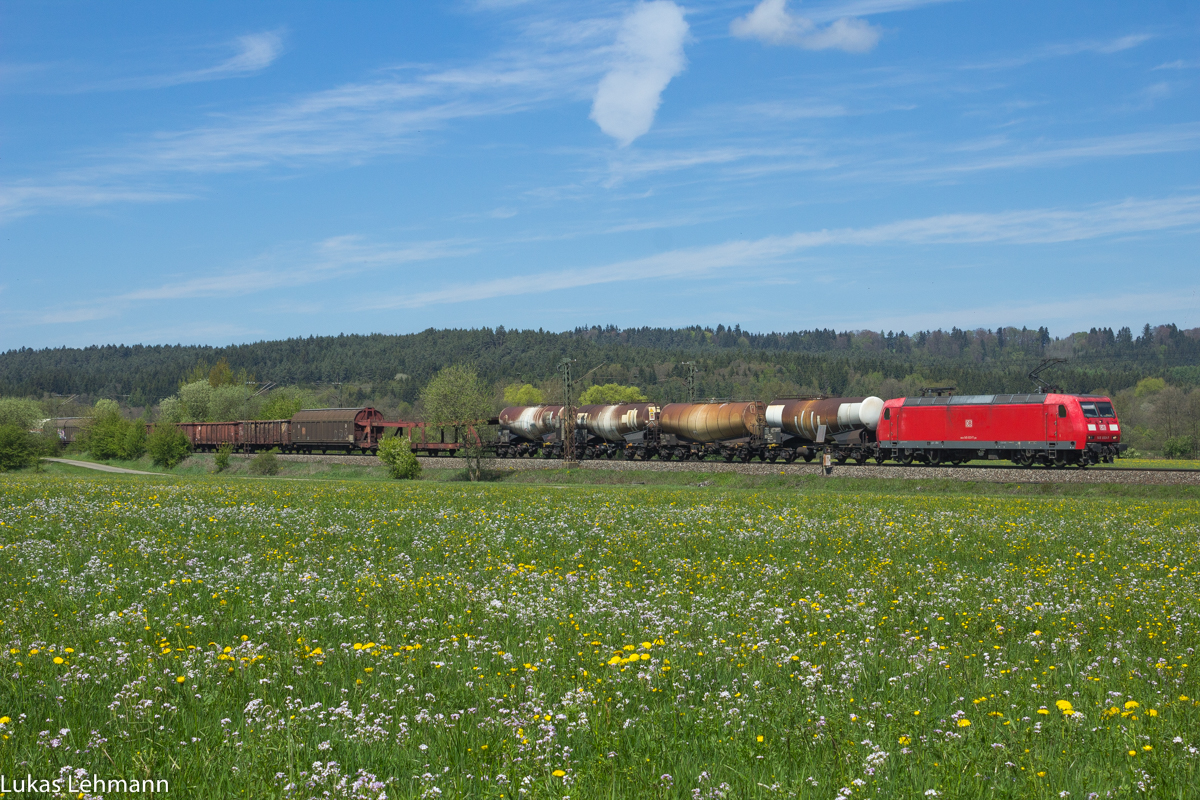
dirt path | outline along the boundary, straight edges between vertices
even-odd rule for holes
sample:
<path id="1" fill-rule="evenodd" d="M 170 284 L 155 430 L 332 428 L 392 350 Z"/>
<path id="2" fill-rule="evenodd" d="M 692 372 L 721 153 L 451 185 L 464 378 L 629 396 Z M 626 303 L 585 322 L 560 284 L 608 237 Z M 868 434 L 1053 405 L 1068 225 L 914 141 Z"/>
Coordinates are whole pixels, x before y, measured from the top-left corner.
<path id="1" fill-rule="evenodd" d="M 53 462 L 111 473 L 146 475 L 156 475 L 160 473 L 147 472 L 116 467 L 90 462 L 58 458 L 46 458 L 42 460 Z"/>

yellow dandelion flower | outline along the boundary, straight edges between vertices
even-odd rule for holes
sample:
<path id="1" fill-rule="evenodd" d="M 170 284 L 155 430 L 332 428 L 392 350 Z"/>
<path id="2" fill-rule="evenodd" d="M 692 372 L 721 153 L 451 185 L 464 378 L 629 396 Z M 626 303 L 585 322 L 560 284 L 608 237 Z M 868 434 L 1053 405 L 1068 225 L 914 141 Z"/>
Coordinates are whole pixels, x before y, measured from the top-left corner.
<path id="1" fill-rule="evenodd" d="M 557 769 L 552 772 L 552 775 L 556 777 L 563 777 L 567 774 L 562 769 Z"/>
<path id="2" fill-rule="evenodd" d="M 1143 750 L 1148 752 L 1152 750 L 1154 746 L 1150 745 L 1145 745 L 1144 747 L 1143 745 Z"/>
<path id="3" fill-rule="evenodd" d="M 901 736 L 898 740 L 900 745 L 905 745 L 911 744 L 911 738 L 907 736 Z"/>
<path id="4" fill-rule="evenodd" d="M 1132 701 L 1132 700 L 1125 703 L 1124 706 L 1126 710 L 1138 708 L 1141 705 L 1136 701 Z"/>
<path id="5" fill-rule="evenodd" d="M 56 656 L 53 660 L 53 664 L 60 665 L 64 663 L 64 659 L 61 657 Z"/>
<path id="6" fill-rule="evenodd" d="M 968 719 L 965 718 L 958 720 L 957 725 L 961 728 L 970 727 L 971 723 Z"/>
<path id="7" fill-rule="evenodd" d="M 11 722 L 11 718 L 7 716 L 2 716 L 4 717 L 0 717 L 0 725 L 9 724 L 7 723 Z"/>
<path id="8" fill-rule="evenodd" d="M 757 742 L 761 743 L 765 740 L 763 735 L 759 735 L 755 738 Z"/>
<path id="9" fill-rule="evenodd" d="M 178 676 L 176 679 L 177 684 L 181 684 L 185 683 L 187 679 L 186 676 Z"/>
<path id="10" fill-rule="evenodd" d="M 1064 700 L 1058 700 L 1056 703 L 1056 707 L 1065 715 L 1070 715 L 1074 713 L 1073 707 L 1070 701 Z"/>
<path id="11" fill-rule="evenodd" d="M 1044 708 L 1039 708 L 1037 711 L 1038 714 L 1043 715 L 1048 715 L 1049 713 L 1048 709 Z"/>
<path id="12" fill-rule="evenodd" d="M 1137 756 L 1136 751 L 1132 750 L 1129 750 L 1128 753 L 1129 756 Z"/>

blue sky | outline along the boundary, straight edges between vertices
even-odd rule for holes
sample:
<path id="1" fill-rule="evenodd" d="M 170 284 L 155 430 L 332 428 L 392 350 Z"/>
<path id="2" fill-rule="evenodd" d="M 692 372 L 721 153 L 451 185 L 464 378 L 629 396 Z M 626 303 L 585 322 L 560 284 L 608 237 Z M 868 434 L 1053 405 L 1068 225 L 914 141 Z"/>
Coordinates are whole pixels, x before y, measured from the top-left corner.
<path id="1" fill-rule="evenodd" d="M 226 343 L 343 332 L 405 333 L 431 327 L 734 324 L 753 330 L 1038 326 L 1060 334 L 1093 326 L 1200 325 L 1200 4 L 1186 0 L 1151 3 L 856 0 L 837 2 L 571 2 L 452 0 L 439 3 L 0 3 L 0 348 L 119 343 Z"/>

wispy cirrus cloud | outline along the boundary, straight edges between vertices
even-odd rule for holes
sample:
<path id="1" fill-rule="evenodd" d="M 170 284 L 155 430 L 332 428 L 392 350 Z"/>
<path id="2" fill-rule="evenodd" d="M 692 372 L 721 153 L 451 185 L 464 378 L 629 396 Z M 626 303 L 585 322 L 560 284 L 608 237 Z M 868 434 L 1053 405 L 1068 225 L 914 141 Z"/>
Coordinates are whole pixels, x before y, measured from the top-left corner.
<path id="1" fill-rule="evenodd" d="M 1107 40 L 1085 40 L 1048 44 L 1021 54 L 989 61 L 963 65 L 961 69 L 982 70 L 1009 69 L 1048 59 L 1066 57 L 1086 53 L 1110 55 L 1137 47 L 1153 38 L 1152 34 L 1140 33 L 1127 35 Z"/>
<path id="2" fill-rule="evenodd" d="M 824 22 L 849 17 L 860 17 L 913 10 L 924 7 L 958 2 L 961 0 L 847 0 L 843 2 L 824 3 L 805 6 L 805 15 L 816 22 Z"/>
<path id="3" fill-rule="evenodd" d="M 265 31 L 239 36 L 219 47 L 230 54 L 210 65 L 191 69 L 162 70 L 148 73 L 101 78 L 96 77 L 98 70 L 91 65 L 84 66 L 68 61 L 22 64 L 0 64 L 0 83 L 23 90 L 33 89 L 59 94 L 72 94 L 155 89 L 250 76 L 263 71 L 276 61 L 283 51 L 283 34 L 278 31 Z M 80 77 L 80 71 L 87 69 L 87 77 Z"/>
<path id="4" fill-rule="evenodd" d="M 374 309 L 413 308 L 515 296 L 600 285 L 688 276 L 692 279 L 713 276 L 727 270 L 779 262 L 807 250 L 840 246 L 863 246 L 961 244 L 1002 244 L 1025 245 L 1057 243 L 1131 235 L 1169 229 L 1200 228 L 1200 194 L 1149 200 L 1133 200 L 1081 209 L 1038 209 L 993 213 L 961 213 L 906 220 L 869 227 L 813 231 L 673 250 L 648 257 L 597 266 L 501 278 L 467 284 L 457 284 L 372 303 Z"/>
<path id="5" fill-rule="evenodd" d="M 905 173 L 908 177 L 932 177 L 1004 169 L 1063 166 L 1084 161 L 1102 159 L 1194 151 L 1200 148 L 1200 122 L 1161 127 L 1157 129 L 1053 143 L 1042 143 L 1032 147 L 1020 144 L 1009 145 L 1006 152 L 988 155 L 955 163 L 947 162 L 927 168 L 915 168 Z"/>
<path id="6" fill-rule="evenodd" d="M 431 134 L 455 122 L 522 112 L 553 101 L 584 99 L 604 71 L 615 23 L 612 19 L 533 21 L 525 29 L 520 45 L 470 64 L 433 69 L 422 66 L 401 66 L 382 71 L 382 77 L 312 92 L 254 109 L 212 115 L 205 123 L 188 128 L 161 131 L 103 152 L 80 157 L 78 165 L 43 177 L 10 176 L 0 191 L 0 221 L 52 206 L 90 206 L 105 202 L 153 202 L 196 195 L 201 190 L 181 184 L 181 178 L 276 167 L 288 169 L 323 163 L 357 164 L 384 155 L 418 151 Z M 213 68 L 155 79 L 180 82 L 206 76 L 232 75 L 266 63 L 278 53 L 271 41 L 247 42 L 238 54 Z"/>
<path id="7" fill-rule="evenodd" d="M 120 316 L 132 307 L 142 303 L 240 296 L 268 291 L 276 291 L 316 284 L 355 275 L 477 253 L 477 246 L 461 241 L 429 241 L 396 246 L 372 243 L 359 236 L 347 235 L 327 239 L 305 248 L 294 248 L 269 253 L 241 264 L 234 270 L 208 273 L 200 277 L 177 279 L 120 294 L 54 309 L 38 317 L 24 320 L 23 324 L 49 324 L 84 322 Z"/>
<path id="8" fill-rule="evenodd" d="M 92 88 L 110 90 L 159 88 L 252 75 L 265 69 L 273 63 L 283 51 L 283 37 L 277 32 L 263 32 L 237 37 L 232 43 L 235 51 L 232 55 L 212 66 L 157 75 L 152 75 L 119 79 L 96 85 Z"/>
<path id="9" fill-rule="evenodd" d="M 709 147 L 649 150 L 606 161 L 600 182 L 607 187 L 656 175 L 704 167 L 722 170 L 708 179 L 747 180 L 799 172 L 819 173 L 829 180 L 912 183 L 949 179 L 1003 169 L 1053 169 L 1093 161 L 1195 151 L 1200 149 L 1200 123 L 1188 123 L 1126 133 L 1070 140 L 1026 142 L 999 135 L 957 142 L 851 140 L 836 142 L 815 138 L 777 142 L 765 141 Z"/>

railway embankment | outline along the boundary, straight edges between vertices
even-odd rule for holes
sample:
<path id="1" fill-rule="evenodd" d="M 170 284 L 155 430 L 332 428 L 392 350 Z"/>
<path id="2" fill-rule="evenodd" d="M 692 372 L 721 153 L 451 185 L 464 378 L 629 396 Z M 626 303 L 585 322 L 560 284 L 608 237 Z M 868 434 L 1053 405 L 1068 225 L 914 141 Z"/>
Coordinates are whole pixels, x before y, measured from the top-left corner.
<path id="1" fill-rule="evenodd" d="M 934 479 L 1005 483 L 1032 483 L 1123 484 L 1200 486 L 1200 470 L 1101 468 L 1078 469 L 1021 468 L 1013 466 L 966 465 L 957 467 L 904 466 L 900 465 L 847 465 L 834 465 L 831 475 L 841 478 L 898 479 Z M 588 470 L 719 473 L 726 472 L 754 475 L 821 475 L 824 471 L 818 463 L 729 463 L 717 461 L 687 462 L 590 460 L 578 462 L 577 469 Z M 565 468 L 562 459 L 497 459 L 488 461 L 487 469 L 499 471 L 534 470 L 556 470 Z M 368 466 L 381 464 L 375 456 L 303 455 L 279 455 L 280 460 L 313 463 L 355 464 Z M 418 457 L 424 468 L 458 468 L 462 460 L 438 457 Z"/>

